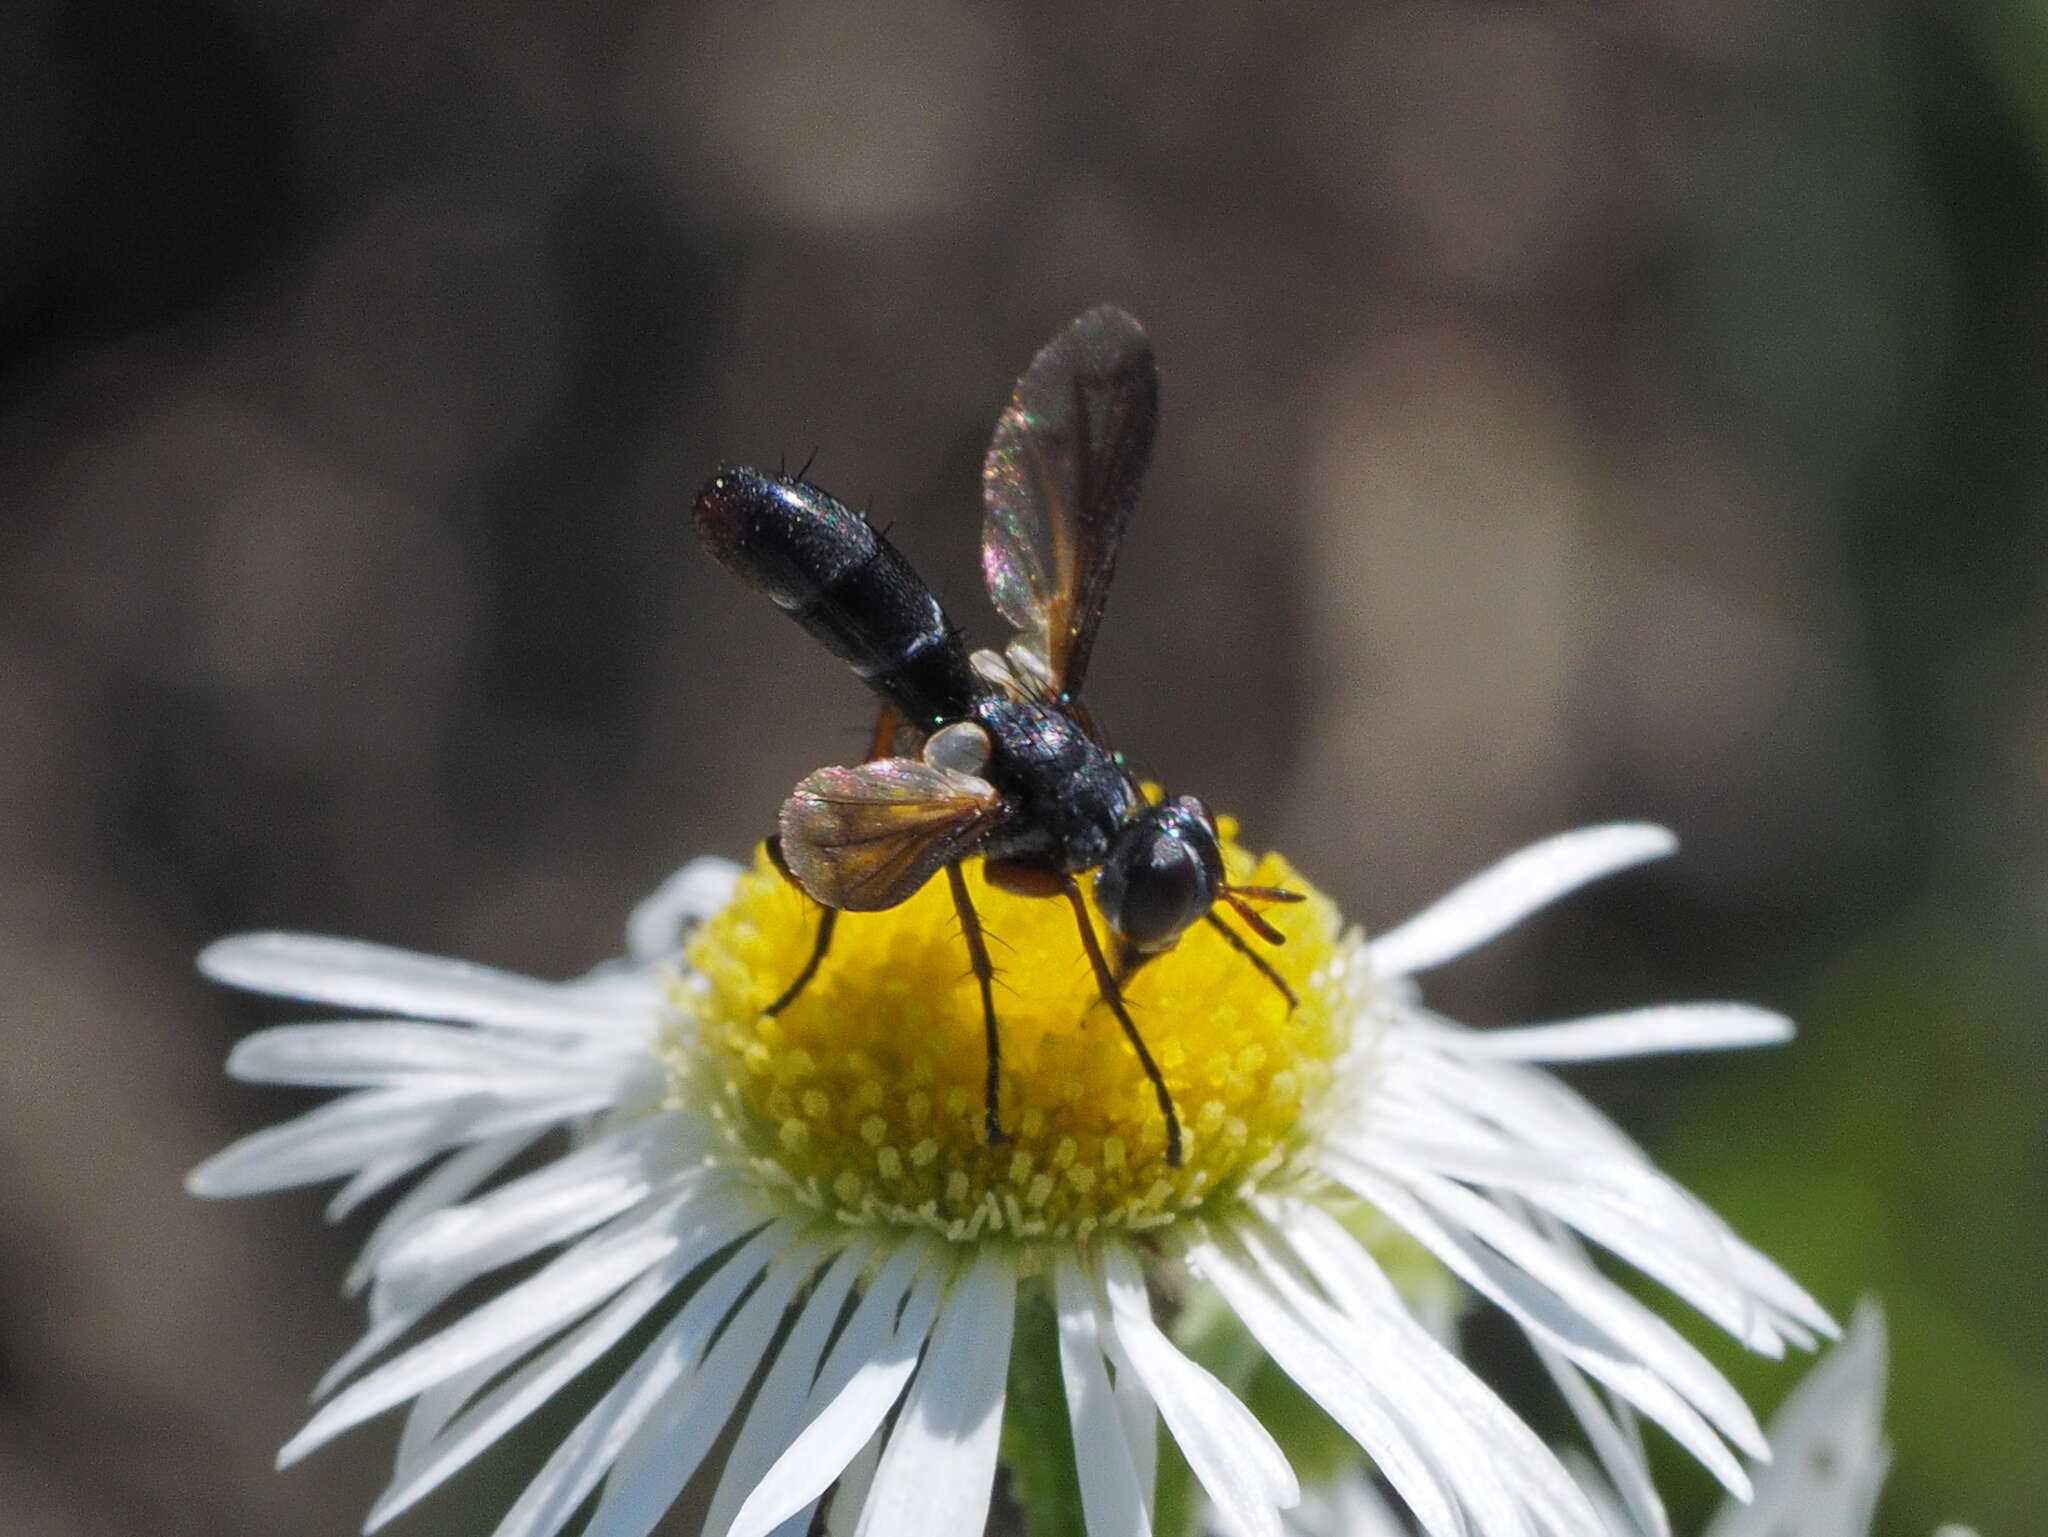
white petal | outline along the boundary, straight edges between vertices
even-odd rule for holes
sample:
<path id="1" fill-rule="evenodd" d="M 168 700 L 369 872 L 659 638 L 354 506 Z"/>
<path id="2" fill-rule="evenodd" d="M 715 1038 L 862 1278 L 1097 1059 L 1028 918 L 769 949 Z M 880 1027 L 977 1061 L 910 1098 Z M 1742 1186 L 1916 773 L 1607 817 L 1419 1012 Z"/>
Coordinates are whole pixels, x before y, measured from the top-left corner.
<path id="1" fill-rule="evenodd" d="M 1599 1516 L 1607 1537 L 1645 1537 L 1645 1532 L 1625 1508 L 1614 1490 L 1606 1483 L 1601 1469 L 1575 1447 L 1567 1447 L 1559 1454 Z"/>
<path id="2" fill-rule="evenodd" d="M 451 1285 L 446 1291 L 435 1294 L 422 1294 L 401 1304 L 391 1305 L 373 1312 L 368 1326 L 363 1333 L 321 1376 L 312 1394 L 315 1402 L 326 1398 L 343 1382 L 398 1341 L 456 1288 Z"/>
<path id="3" fill-rule="evenodd" d="M 1830 1352 L 1789 1395 L 1770 1425 L 1772 1465 L 1760 1474 L 1754 1498 L 1746 1508 L 1727 1504 L 1710 1523 L 1703 1537 L 1759 1537 L 1792 1530 L 1820 1537 L 1860 1537 L 1869 1531 L 1876 1502 L 1891 1459 L 1881 1426 L 1886 1374 L 1886 1342 L 1882 1315 L 1874 1303 L 1861 1304 L 1841 1345 Z"/>
<path id="4" fill-rule="evenodd" d="M 599 1009 L 565 989 L 492 968 L 352 940 L 275 932 L 242 935 L 218 941 L 200 954 L 199 967 L 206 976 L 227 985 L 369 1013 L 388 1012 L 416 1018 L 452 1020 L 519 1030 L 607 1030 L 619 1027 L 616 1012 Z"/>
<path id="5" fill-rule="evenodd" d="M 1790 1020 L 1771 1011 L 1741 1003 L 1661 1005 L 1553 1023 L 1510 1028 L 1449 1032 L 1446 1048 L 1473 1056 L 1504 1058 L 1527 1062 L 1580 1062 L 1660 1053 L 1727 1049 L 1777 1044 L 1790 1040 L 1796 1032 Z"/>
<path id="6" fill-rule="evenodd" d="M 1160 1419 L 1158 1408 L 1143 1380 L 1131 1364 L 1116 1333 L 1099 1289 L 1096 1296 L 1097 1340 L 1115 1372 L 1115 1404 L 1140 1491 L 1144 1497 L 1148 1513 L 1152 1512 L 1157 1480 L 1157 1458 Z"/>
<path id="7" fill-rule="evenodd" d="M 1443 1484 L 1435 1468 L 1355 1361 L 1345 1361 L 1326 1339 L 1318 1338 L 1286 1304 L 1270 1293 L 1253 1271 L 1237 1262 L 1215 1241 L 1190 1245 L 1188 1260 L 1218 1291 L 1271 1359 L 1361 1446 L 1415 1514 L 1424 1531 L 1439 1537 L 1461 1537 L 1466 1529 L 1456 1498 Z"/>
<path id="8" fill-rule="evenodd" d="M 380 1505 L 396 1486 L 405 1482 L 434 1454 L 435 1447 L 450 1422 L 517 1357 L 510 1355 L 489 1358 L 426 1389 L 408 1407 L 394 1458 L 391 1483 L 377 1501 Z M 648 1273 L 592 1318 L 540 1351 L 538 1359 L 548 1359 L 572 1347 L 574 1342 L 624 1300 L 635 1295 L 676 1261 L 672 1258 Z M 365 1532 L 373 1531 L 382 1520 L 374 1506 L 365 1524 Z"/>
<path id="9" fill-rule="evenodd" d="M 728 860 L 700 856 L 676 871 L 634 909 L 627 923 L 628 953 L 633 960 L 644 965 L 668 961 L 678 953 L 687 927 L 715 915 L 729 903 L 741 868 Z"/>
<path id="10" fill-rule="evenodd" d="M 552 1537 L 577 1511 L 645 1420 L 660 1407 L 666 1395 L 696 1367 L 717 1328 L 728 1318 L 739 1298 L 795 1235 L 788 1224 L 777 1223 L 756 1234 L 722 1263 L 554 1451 L 497 1528 L 495 1537 Z"/>
<path id="11" fill-rule="evenodd" d="M 355 1091 L 287 1122 L 247 1136 L 198 1165 L 186 1178 L 188 1192 L 203 1197 L 248 1195 L 324 1181 L 405 1152 L 429 1152 L 545 1125 L 607 1108 L 616 1092 L 604 1083 L 572 1082 L 567 1085 L 523 1084 L 516 1088 L 477 1089 L 451 1094 L 444 1089 L 414 1087 Z"/>
<path id="12" fill-rule="evenodd" d="M 1397 977 L 1423 971 L 1469 951 L 1520 923 L 1528 916 L 1591 881 L 1675 851 L 1677 841 L 1667 830 L 1646 824 L 1612 824 L 1564 833 L 1511 855 L 1456 888 L 1417 915 L 1379 937 L 1370 946 L 1372 964 L 1382 977 Z"/>
<path id="13" fill-rule="evenodd" d="M 1016 1274 L 1013 1257 L 985 1244 L 949 1293 L 932 1333 L 930 1345 L 885 1448 L 863 1511 L 861 1531 L 881 1537 L 951 1537 L 983 1531 L 991 1502 L 1015 1310 Z"/>
<path id="14" fill-rule="evenodd" d="M 409 1421 L 392 1482 L 376 1501 L 364 1526 L 371 1533 L 404 1512 L 524 1421 L 623 1337 L 667 1297 L 698 1257 L 673 1255 L 619 1293 L 601 1310 L 489 1392 L 457 1419 L 454 1410 L 500 1369 L 495 1362 L 484 1363 L 462 1386 L 455 1404 L 440 1403 L 417 1426 Z M 443 1389 L 438 1385 L 422 1396 L 421 1405 Z"/>
<path id="15" fill-rule="evenodd" d="M 674 1176 L 696 1140 L 681 1113 L 670 1111 L 641 1118 L 465 1205 L 450 1207 L 418 1221 L 392 1244 L 376 1268 L 379 1280 L 400 1290 L 426 1281 L 467 1280 L 589 1230 L 646 1199 Z"/>
<path id="16" fill-rule="evenodd" d="M 1233 1537 L 1280 1537 L 1279 1507 L 1292 1506 L 1300 1496 L 1291 1468 L 1267 1431 L 1216 1378 L 1175 1348 L 1153 1321 L 1143 1279 L 1133 1258 L 1112 1244 L 1102 1250 L 1103 1280 L 1116 1339 L 1160 1410 L 1189 1465 Z"/>
<path id="17" fill-rule="evenodd" d="M 1150 1523 L 1146 1493 L 1139 1483 L 1100 1348 L 1094 1292 L 1073 1254 L 1061 1249 L 1055 1257 L 1054 1284 L 1062 1374 L 1088 1537 L 1149 1537 Z"/>
<path id="18" fill-rule="evenodd" d="M 323 1218 L 331 1224 L 344 1220 L 363 1204 L 411 1173 L 434 1155 L 427 1151 L 407 1151 L 364 1165 L 331 1197 L 323 1211 Z"/>
<path id="19" fill-rule="evenodd" d="M 1783 1339 L 1758 1298 L 1735 1271 L 1733 1256 L 1744 1244 L 1698 1203 L 1660 1177 L 1656 1185 L 1646 1182 L 1633 1189 L 1585 1187 L 1576 1190 L 1539 1184 L 1518 1192 L 1524 1199 L 1663 1284 L 1752 1349 L 1775 1357 L 1783 1353 Z"/>
<path id="20" fill-rule="evenodd" d="M 375 1227 L 345 1279 L 345 1290 L 352 1296 L 368 1283 L 379 1257 L 415 1223 L 450 1205 L 462 1200 L 537 1141 L 545 1129 L 537 1128 L 484 1140 L 452 1154 L 396 1202 Z M 324 1396 L 324 1387 L 315 1396 Z"/>
<path id="21" fill-rule="evenodd" d="M 1510 1190 L 1562 1217 L 1672 1287 L 1751 1348 L 1772 1355 L 1833 1328 L 1825 1312 L 1776 1267 L 1741 1240 L 1712 1212 L 1655 1168 L 1631 1140 L 1582 1098 L 1547 1074 L 1523 1066 L 1452 1055 L 1428 1046 L 1429 1034 L 1396 1034 L 1378 1080 L 1367 1133 L 1338 1131 L 1332 1142 L 1370 1148 L 1369 1161 L 1411 1185 L 1436 1173 Z"/>
<path id="22" fill-rule="evenodd" d="M 1605 1481 L 1596 1483 L 1583 1476 L 1578 1480 L 1613 1531 L 1627 1537 L 1671 1537 L 1669 1518 L 1653 1480 L 1634 1417 L 1624 1407 L 1617 1415 L 1612 1402 L 1595 1389 L 1578 1369 L 1545 1341 L 1532 1338 L 1532 1345 L 1578 1421 L 1599 1460 Z"/>
<path id="23" fill-rule="evenodd" d="M 1703 1393 L 1747 1445 L 1761 1446 L 1745 1407 L 1719 1375 L 1655 1316 L 1587 1266 L 1576 1273 L 1570 1256 L 1535 1251 L 1540 1277 L 1521 1266 L 1527 1255 L 1510 1264 L 1489 1248 L 1443 1224 L 1403 1188 L 1332 1157 L 1325 1162 L 1331 1172 L 1437 1255 L 1452 1272 L 1595 1378 L 1611 1386 L 1664 1427 L 1734 1493 L 1746 1497 L 1750 1484 L 1739 1464 L 1675 1387 L 1668 1372 L 1680 1371 L 1689 1392 Z M 1644 1347 L 1654 1352 L 1657 1368 L 1649 1367 L 1637 1354 Z"/>
<path id="24" fill-rule="evenodd" d="M 874 1250 L 874 1240 L 856 1233 L 813 1288 L 753 1400 L 745 1422 L 725 1462 L 703 1528 L 708 1532 L 724 1533 L 746 1497 L 800 1429 L 802 1411 L 847 1297 Z"/>
<path id="25" fill-rule="evenodd" d="M 798 1288 L 810 1278 L 827 1249 L 818 1238 L 799 1238 L 778 1253 L 760 1284 L 725 1324 L 715 1344 L 684 1381 L 674 1385 L 620 1453 L 582 1537 L 647 1537 L 696 1471 L 767 1356 Z"/>
<path id="26" fill-rule="evenodd" d="M 1333 1151 L 1353 1154 L 1441 1207 L 1451 1206 L 1461 1223 L 1482 1197 L 1463 1185 L 1490 1190 L 1495 1198 L 1517 1198 L 1593 1239 L 1670 1288 L 1754 1350 L 1775 1356 L 1783 1352 L 1784 1335 L 1768 1298 L 1746 1282 L 1736 1262 L 1747 1247 L 1709 1211 L 1628 1147 L 1573 1146 L 1570 1130 L 1563 1128 L 1529 1148 L 1445 1114 L 1432 1130 L 1446 1138 L 1466 1137 L 1466 1145 L 1417 1138 L 1405 1113 L 1379 1117 L 1375 1135 L 1330 1141 Z M 1474 1221 L 1494 1220 L 1480 1211 Z"/>
<path id="27" fill-rule="evenodd" d="M 806 1424 L 744 1502 L 728 1537 L 763 1537 L 816 1500 L 870 1440 L 902 1394 L 916 1366 L 949 1278 L 945 1265 L 933 1263 L 918 1273 L 928 1255 L 921 1246 L 905 1245 L 863 1299 L 828 1360 L 806 1412 Z M 896 1302 L 913 1275 L 917 1279 L 885 1344 L 874 1335 L 875 1325 L 888 1325 Z M 880 1297 L 887 1307 L 870 1307 Z"/>
<path id="28" fill-rule="evenodd" d="M 341 1432 L 502 1351 L 546 1337 L 604 1301 L 683 1245 L 669 1225 L 673 1210 L 663 1206 L 591 1238 L 554 1259 L 541 1270 L 390 1361 L 336 1396 L 279 1452 L 279 1466 L 287 1466 Z"/>
<path id="29" fill-rule="evenodd" d="M 1391 1508 L 1362 1473 L 1344 1474 L 1335 1485 L 1305 1491 L 1301 1504 L 1290 1515 L 1285 1526 L 1289 1537 L 1408 1537 L 1411 1529 Z"/>
<path id="30" fill-rule="evenodd" d="M 559 1074 L 564 1063 L 560 1049 L 463 1025 L 387 1020 L 282 1025 L 259 1031 L 239 1041 L 229 1054 L 227 1072 L 244 1081 L 323 1087 L 379 1086 L 421 1079 L 473 1079 L 505 1076 Z"/>
<path id="31" fill-rule="evenodd" d="M 1813 1350 L 1821 1338 L 1840 1338 L 1841 1328 L 1821 1305 L 1800 1287 L 1785 1271 L 1752 1246 L 1737 1241 L 1731 1260 L 1742 1284 L 1777 1312 L 1772 1325 L 1800 1349 Z"/>
<path id="32" fill-rule="evenodd" d="M 1639 1362 L 1660 1381 L 1669 1384 L 1708 1414 L 1725 1434 L 1755 1456 L 1767 1456 L 1764 1439 L 1745 1403 L 1709 1361 L 1672 1327 L 1601 1274 L 1580 1252 L 1536 1233 L 1501 1208 L 1460 1187 L 1428 1181 L 1420 1191 L 1438 1216 L 1448 1217 L 1452 1231 L 1468 1235 L 1487 1247 L 1471 1251 L 1483 1262 L 1496 1255 L 1509 1266 L 1486 1265 L 1496 1277 L 1526 1277 L 1536 1285 L 1516 1290 L 1525 1305 L 1541 1296 L 1556 1304 L 1542 1310 L 1557 1331 L 1559 1349 L 1594 1370 L 1572 1347 L 1581 1344 L 1611 1356 Z"/>
<path id="33" fill-rule="evenodd" d="M 1485 1129 L 1462 1125 L 1448 1116 L 1432 1118 L 1416 1116 L 1406 1107 L 1385 1106 L 1363 1135 L 1333 1134 L 1325 1145 L 1402 1180 L 1435 1176 L 1485 1188 L 1504 1188 L 1517 1192 L 1544 1185 L 1565 1186 L 1611 1174 L 1611 1158 L 1589 1156 L 1581 1149 L 1556 1146 L 1528 1147 L 1486 1134 Z"/>
<path id="34" fill-rule="evenodd" d="M 1519 1497 L 1554 1531 L 1586 1531 L 1592 1516 L 1578 1486 L 1548 1447 L 1454 1352 L 1419 1321 L 1368 1252 L 1336 1219 L 1310 1202 L 1259 1203 L 1275 1216 L 1267 1240 L 1296 1254 L 1339 1309 L 1371 1335 L 1365 1359 L 1387 1358 L 1389 1371 L 1404 1395 L 1437 1400 L 1473 1432 L 1489 1466 L 1503 1470 Z M 1425 1412 L 1410 1415 L 1413 1423 L 1433 1424 L 1438 1416 Z M 1460 1435 L 1453 1442 L 1470 1447 Z"/>

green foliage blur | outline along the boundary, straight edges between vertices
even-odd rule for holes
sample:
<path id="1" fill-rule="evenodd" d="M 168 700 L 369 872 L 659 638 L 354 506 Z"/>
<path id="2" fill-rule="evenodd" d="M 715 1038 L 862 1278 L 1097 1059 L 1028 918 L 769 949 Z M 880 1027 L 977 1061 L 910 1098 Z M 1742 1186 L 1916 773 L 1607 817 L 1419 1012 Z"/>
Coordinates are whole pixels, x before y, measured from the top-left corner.
<path id="1" fill-rule="evenodd" d="M 1886 713 L 1912 751 L 1897 767 L 1884 837 L 1894 841 L 1898 892 L 1787 988 L 1801 1039 L 1769 1063 L 1721 1064 L 1694 1087 L 1660 1148 L 1669 1167 L 1844 1316 L 1858 1294 L 1880 1294 L 1891 1322 L 1892 1372 L 1888 1417 L 1896 1459 L 1876 1531 L 1906 1537 L 1958 1520 L 1991 1534 L 2039 1531 L 2048 1499 L 2048 1108 L 2048 885 L 2041 860 L 2048 739 L 2040 665 L 2044 619 L 2039 586 L 2014 557 L 2040 548 L 2048 410 L 2035 349 L 2047 295 L 2034 217 L 2048 154 L 2048 7 L 2026 0 L 1979 0 L 1962 14 L 2030 154 L 2024 163 L 1996 146 L 1998 109 L 1934 150 L 1912 133 L 1914 81 L 1873 95 L 1873 131 L 1859 162 L 1837 167 L 1822 218 L 1869 215 L 1883 239 L 1871 259 L 1915 263 L 1916 231 L 1884 206 L 1902 182 L 1920 181 L 1922 196 L 1979 218 L 1953 267 L 1915 280 L 1917 347 L 1871 333 L 1859 337 L 1900 381 L 1900 411 L 1840 495 L 1862 555 L 1859 601 Z M 1754 1403 L 1774 1403 L 1802 1367 L 1746 1358 L 1709 1346 Z M 1673 1458 L 1669 1481 L 1696 1512 L 1712 1493 Z M 2017 294 L 2018 329 L 1985 317 L 1986 300 Z"/>

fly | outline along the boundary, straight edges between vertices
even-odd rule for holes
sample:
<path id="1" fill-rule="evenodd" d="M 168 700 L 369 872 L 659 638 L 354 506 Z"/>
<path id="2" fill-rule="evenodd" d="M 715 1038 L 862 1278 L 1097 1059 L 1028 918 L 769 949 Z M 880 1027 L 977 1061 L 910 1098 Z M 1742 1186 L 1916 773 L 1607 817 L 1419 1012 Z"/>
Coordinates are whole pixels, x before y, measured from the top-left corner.
<path id="1" fill-rule="evenodd" d="M 1281 975 L 1215 909 L 1223 903 L 1264 943 L 1283 941 L 1253 904 L 1301 899 L 1295 891 L 1228 884 L 1215 820 L 1192 795 L 1150 802 L 1120 756 L 1104 745 L 1079 697 L 1124 532 L 1152 451 L 1159 388 L 1151 344 L 1135 319 L 1108 305 L 1075 319 L 1034 357 L 998 421 L 983 465 L 983 576 L 992 604 L 1016 632 L 1002 652 L 969 652 L 933 594 L 893 544 L 864 518 L 800 476 L 723 469 L 697 494 L 693 517 L 702 542 L 724 566 L 768 596 L 860 677 L 883 703 L 867 761 L 818 769 L 784 801 L 769 852 L 779 869 L 821 906 L 813 947 L 803 968 L 765 1012 L 778 1015 L 799 997 L 827 958 L 839 913 L 893 908 L 944 870 L 980 993 L 986 1049 L 985 1126 L 991 1145 L 1004 1141 L 999 1104 L 1000 1039 L 987 942 L 960 867 L 979 853 L 988 880 L 1005 891 L 1066 899 L 1100 991 L 1152 1086 L 1164 1121 L 1168 1165 L 1181 1165 L 1182 1126 L 1166 1084 L 1127 1007 L 1123 986 L 1141 963 L 1172 948 L 1188 928 L 1205 921 L 1295 1004 Z M 1115 952 L 1105 951 L 1076 878 L 1090 871 Z M 902 728 L 917 755 L 891 755 Z"/>

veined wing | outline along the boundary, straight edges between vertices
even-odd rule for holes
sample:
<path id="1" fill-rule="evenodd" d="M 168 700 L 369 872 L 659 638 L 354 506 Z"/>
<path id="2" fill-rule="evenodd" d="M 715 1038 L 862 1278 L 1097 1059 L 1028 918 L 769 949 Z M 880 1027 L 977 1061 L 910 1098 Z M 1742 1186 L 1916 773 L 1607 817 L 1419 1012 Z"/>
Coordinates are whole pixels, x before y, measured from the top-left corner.
<path id="1" fill-rule="evenodd" d="M 1157 415 L 1158 383 L 1151 345 L 1136 320 L 1115 306 L 1101 306 L 1077 318 L 1039 352 L 1019 381 L 995 429 L 984 465 L 983 572 L 992 603 L 1041 656 L 1057 692 L 1076 695 L 1081 686 L 1121 539 L 1150 457 Z"/>
<path id="2" fill-rule="evenodd" d="M 825 767 L 804 778 L 782 806 L 779 819 L 782 855 L 801 886 L 824 906 L 871 912 L 894 906 L 908 898 L 943 865 L 971 850 L 1003 812 L 999 792 L 982 778 L 907 758 L 882 758 L 853 767 Z"/>

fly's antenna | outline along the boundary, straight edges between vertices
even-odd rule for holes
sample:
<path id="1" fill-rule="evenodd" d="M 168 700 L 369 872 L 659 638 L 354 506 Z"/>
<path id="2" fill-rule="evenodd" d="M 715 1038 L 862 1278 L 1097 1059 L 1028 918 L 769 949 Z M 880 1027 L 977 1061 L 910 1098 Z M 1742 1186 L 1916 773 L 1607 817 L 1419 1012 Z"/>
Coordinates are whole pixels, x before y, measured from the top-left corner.
<path id="1" fill-rule="evenodd" d="M 1304 894 L 1284 888 L 1264 886 L 1235 886 L 1226 884 L 1220 888 L 1220 895 L 1252 931 L 1269 944 L 1278 945 L 1285 943 L 1285 938 L 1258 910 L 1254 903 L 1293 903 L 1305 900 Z"/>

